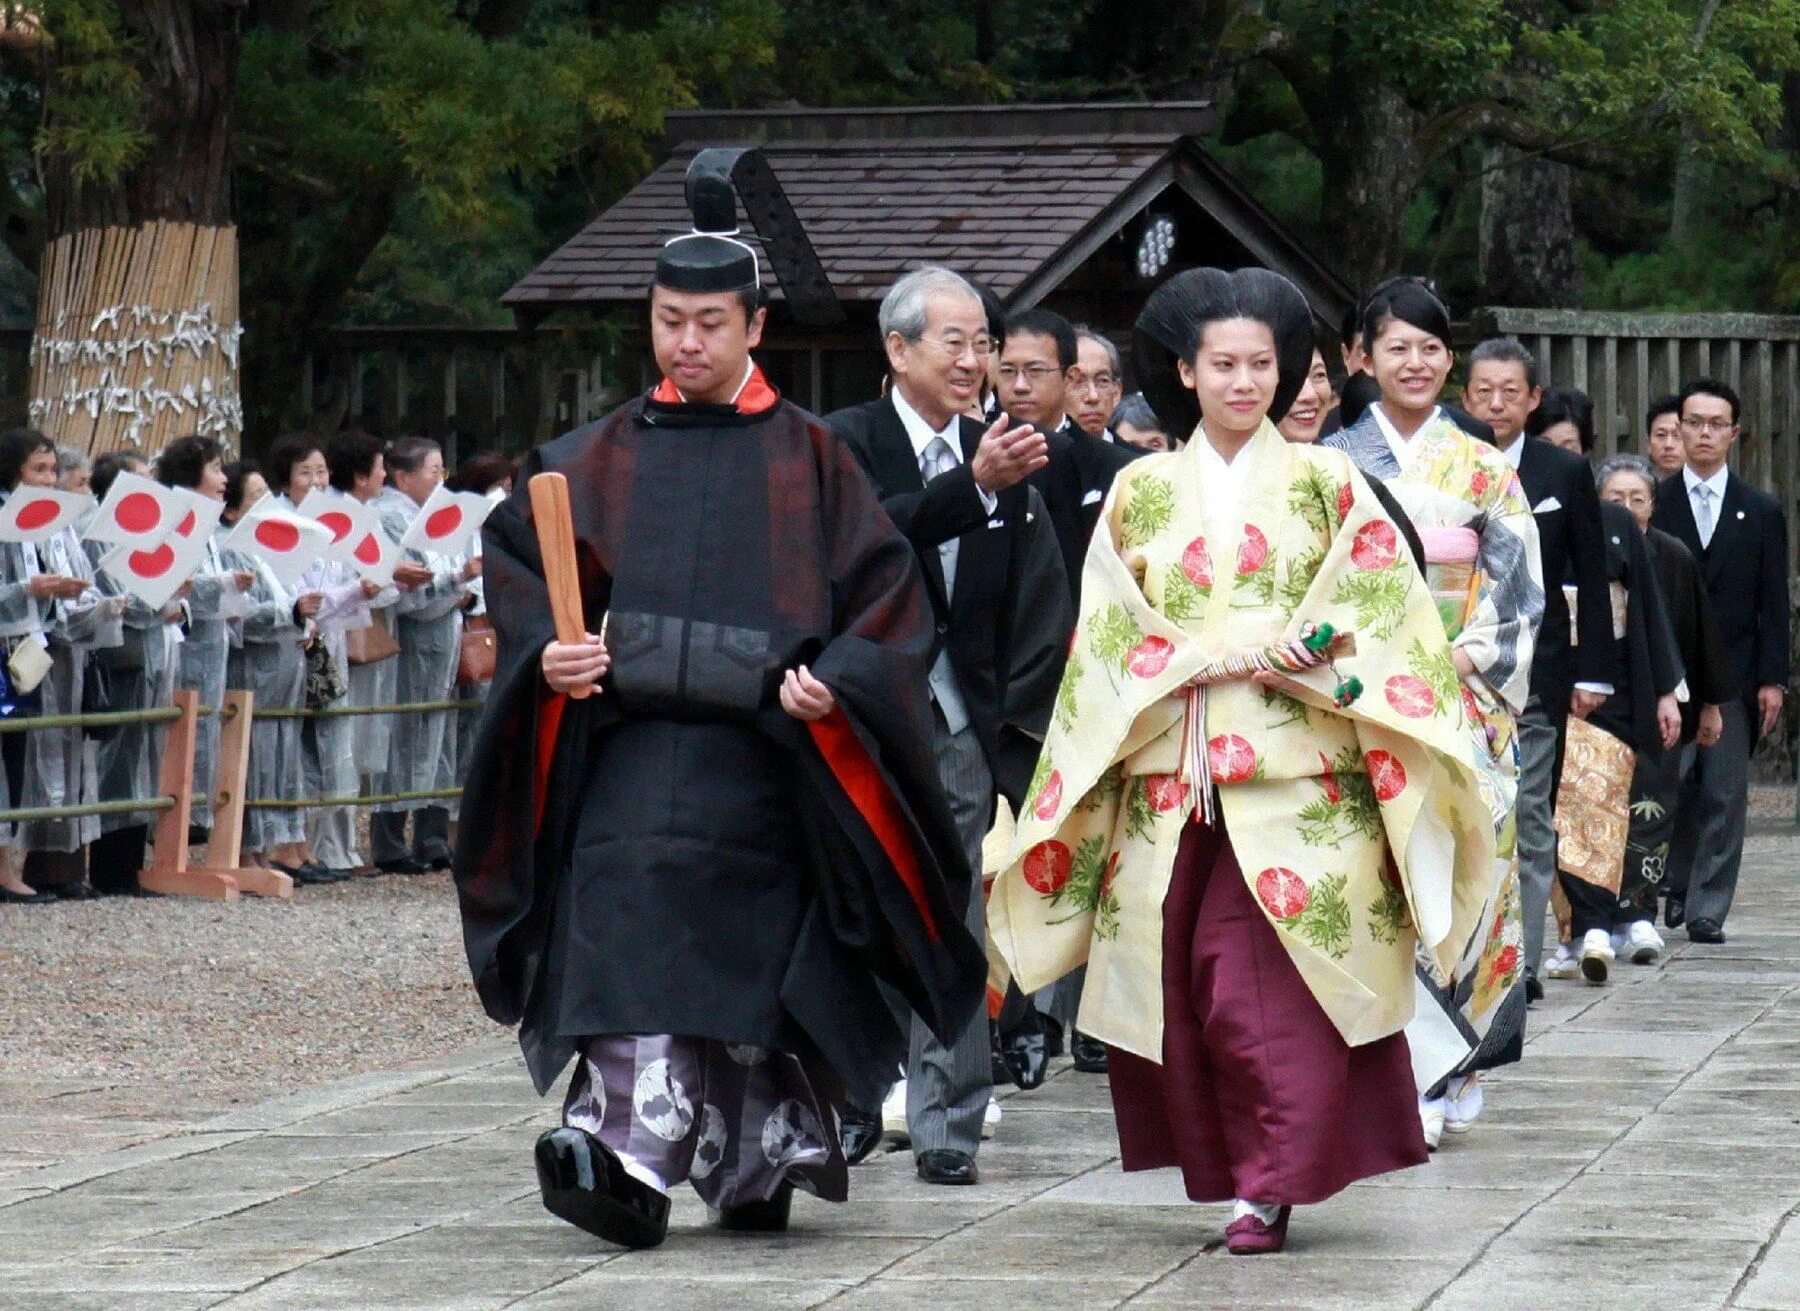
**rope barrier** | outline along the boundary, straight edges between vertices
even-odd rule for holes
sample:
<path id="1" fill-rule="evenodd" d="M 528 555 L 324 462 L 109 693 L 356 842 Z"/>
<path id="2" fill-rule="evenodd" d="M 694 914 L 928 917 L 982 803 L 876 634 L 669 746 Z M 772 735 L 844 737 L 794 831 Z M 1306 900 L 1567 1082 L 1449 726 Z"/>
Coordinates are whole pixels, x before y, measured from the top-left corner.
<path id="1" fill-rule="evenodd" d="M 418 800 L 432 800 L 456 798 L 462 796 L 463 788 L 451 788 L 366 795 L 342 796 L 295 800 L 258 800 L 246 799 L 242 804 L 247 809 L 302 809 L 319 807 L 376 805 Z"/>
<path id="2" fill-rule="evenodd" d="M 371 706 L 330 706 L 318 709 L 292 708 L 257 709 L 254 713 L 257 719 L 308 719 L 365 716 L 380 714 L 423 713 L 482 708 L 486 702 L 476 699 L 468 699 Z"/>
<path id="3" fill-rule="evenodd" d="M 63 819 L 112 814 L 165 811 L 174 808 L 178 803 L 176 797 L 164 796 L 160 798 L 97 802 L 79 805 L 37 807 L 0 810 L 0 823 L 14 823 Z"/>

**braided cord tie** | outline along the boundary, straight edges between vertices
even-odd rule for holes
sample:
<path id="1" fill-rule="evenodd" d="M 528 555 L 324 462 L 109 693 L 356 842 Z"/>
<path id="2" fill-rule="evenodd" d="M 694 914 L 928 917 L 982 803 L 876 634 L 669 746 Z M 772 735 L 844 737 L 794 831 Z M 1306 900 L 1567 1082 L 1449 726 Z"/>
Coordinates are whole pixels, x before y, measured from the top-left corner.
<path id="1" fill-rule="evenodd" d="M 1298 638 L 1281 641 L 1266 647 L 1238 652 L 1202 667 L 1186 684 L 1187 710 L 1182 756 L 1182 775 L 1194 800 L 1194 815 L 1211 827 L 1217 824 L 1217 799 L 1209 768 L 1205 737 L 1206 688 L 1209 684 L 1247 679 L 1264 672 L 1298 674 L 1326 665 L 1336 671 L 1333 657 L 1340 647 L 1347 645 L 1329 624 L 1303 624 Z M 1360 679 L 1339 676 L 1333 701 L 1341 709 L 1358 699 L 1363 689 Z"/>

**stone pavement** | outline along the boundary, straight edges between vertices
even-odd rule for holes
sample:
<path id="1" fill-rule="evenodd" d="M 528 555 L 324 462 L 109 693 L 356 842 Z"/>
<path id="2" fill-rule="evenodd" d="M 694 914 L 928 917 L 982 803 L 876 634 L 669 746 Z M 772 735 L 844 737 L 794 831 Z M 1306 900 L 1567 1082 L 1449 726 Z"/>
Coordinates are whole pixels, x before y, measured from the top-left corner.
<path id="1" fill-rule="evenodd" d="M 446 1061 L 368 1076 L 230 1114 L 169 1138 L 0 1178 L 0 1307 L 8 1311 L 153 1311 L 419 1308 L 424 1311 L 829 1307 L 888 1308 L 1420 1307 L 1443 1311 L 1800 1307 L 1800 986 L 1800 894 L 1792 881 L 1800 840 L 1789 832 L 1753 836 L 1729 946 L 1699 949 L 1682 940 L 1658 968 L 1620 966 L 1607 989 L 1562 982 L 1535 1012 L 1526 1062 L 1490 1082 L 1486 1116 L 1424 1167 L 1364 1184 L 1297 1215 L 1288 1255 L 1254 1260 L 1227 1257 L 1219 1244 L 1226 1208 L 1186 1206 L 1168 1173 L 1122 1176 L 1103 1081 L 1065 1069 L 1041 1091 L 1009 1096 L 998 1140 L 983 1151 L 979 1188 L 934 1190 L 916 1182 L 905 1154 L 880 1158 L 853 1172 L 851 1203 L 837 1208 L 799 1198 L 792 1232 L 778 1238 L 713 1233 L 690 1193 L 680 1196 L 669 1241 L 653 1252 L 618 1254 L 546 1215 L 538 1202 L 528 1153 L 555 1104 L 534 1099 L 511 1044 L 498 1041 Z"/>

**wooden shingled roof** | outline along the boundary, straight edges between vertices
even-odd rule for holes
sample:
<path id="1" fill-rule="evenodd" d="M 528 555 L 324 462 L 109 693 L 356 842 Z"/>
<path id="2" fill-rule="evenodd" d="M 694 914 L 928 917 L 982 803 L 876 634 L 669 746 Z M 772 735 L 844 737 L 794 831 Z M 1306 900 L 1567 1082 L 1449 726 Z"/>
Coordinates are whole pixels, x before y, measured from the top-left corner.
<path id="1" fill-rule="evenodd" d="M 503 301 L 527 320 L 560 308 L 641 305 L 662 239 L 689 229 L 682 182 L 690 159 L 705 145 L 748 144 L 760 147 L 840 303 L 877 302 L 899 275 L 924 263 L 944 264 L 985 283 L 1009 305 L 1036 303 L 1092 240 L 1110 235 L 1173 183 L 1181 157 L 1188 172 L 1224 173 L 1193 141 L 1211 122 L 1210 106 L 1185 104 L 1126 106 L 1014 106 L 995 109 L 792 111 L 772 115 L 670 114 L 671 153 L 647 178 L 508 291 Z M 1248 208 L 1254 228 L 1278 232 L 1271 240 L 1300 251 L 1254 201 L 1226 180 L 1227 207 Z M 774 301 L 784 296 L 765 257 L 763 283 Z"/>

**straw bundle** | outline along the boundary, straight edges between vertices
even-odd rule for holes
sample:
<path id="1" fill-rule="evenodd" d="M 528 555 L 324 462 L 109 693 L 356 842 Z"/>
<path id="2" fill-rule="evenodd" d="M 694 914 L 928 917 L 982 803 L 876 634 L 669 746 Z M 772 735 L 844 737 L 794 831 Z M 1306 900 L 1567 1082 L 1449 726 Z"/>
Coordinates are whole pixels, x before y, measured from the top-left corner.
<path id="1" fill-rule="evenodd" d="M 140 225 L 82 229 L 53 241 L 45 253 L 31 364 L 30 421 L 52 439 L 96 454 L 125 447 L 153 454 L 174 437 L 195 433 L 212 436 L 234 452 L 242 431 L 239 365 L 238 247 L 235 228 L 157 221 Z"/>

